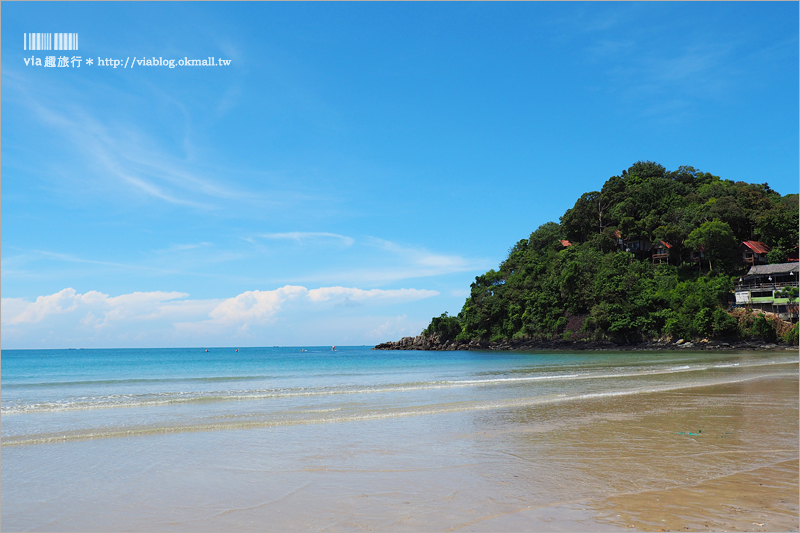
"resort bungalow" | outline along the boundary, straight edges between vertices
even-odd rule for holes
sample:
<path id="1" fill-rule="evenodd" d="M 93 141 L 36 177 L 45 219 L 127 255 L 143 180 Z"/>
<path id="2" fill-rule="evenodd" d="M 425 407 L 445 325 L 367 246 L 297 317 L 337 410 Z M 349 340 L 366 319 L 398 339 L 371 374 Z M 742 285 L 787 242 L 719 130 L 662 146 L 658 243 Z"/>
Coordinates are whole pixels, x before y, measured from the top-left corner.
<path id="1" fill-rule="evenodd" d="M 624 251 L 634 253 L 638 260 L 645 258 L 652 247 L 652 244 L 647 237 L 641 236 L 635 236 L 624 238 L 620 236 L 619 231 L 616 231 L 618 249 L 619 248 Z"/>
<path id="2" fill-rule="evenodd" d="M 689 260 L 692 262 L 698 263 L 699 266 L 705 258 L 705 249 L 702 245 L 695 249 L 691 249 L 689 252 Z"/>
<path id="3" fill-rule="evenodd" d="M 669 251 L 672 246 L 668 243 L 664 241 L 660 241 L 656 243 L 652 250 L 652 254 L 653 264 L 660 264 L 669 262 Z"/>
<path id="4" fill-rule="evenodd" d="M 800 263 L 783 263 L 770 265 L 756 265 L 750 268 L 747 274 L 738 280 L 735 290 L 736 305 L 749 307 L 777 313 L 781 319 L 795 322 L 798 317 L 798 299 L 785 297 L 783 293 L 786 289 L 793 287 L 798 289 L 798 279 L 800 275 Z"/>
<path id="5" fill-rule="evenodd" d="M 743 263 L 751 265 L 759 265 L 768 264 L 767 255 L 770 250 L 769 246 L 761 242 L 755 241 L 744 241 L 739 247 L 739 252 Z"/>

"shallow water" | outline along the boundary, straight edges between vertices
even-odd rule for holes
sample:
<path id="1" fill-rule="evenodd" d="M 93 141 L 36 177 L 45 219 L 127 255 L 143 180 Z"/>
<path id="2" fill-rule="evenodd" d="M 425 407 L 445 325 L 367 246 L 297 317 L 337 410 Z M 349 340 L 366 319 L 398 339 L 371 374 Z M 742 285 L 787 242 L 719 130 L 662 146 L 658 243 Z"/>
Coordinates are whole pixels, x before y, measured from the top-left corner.
<path id="1" fill-rule="evenodd" d="M 610 497 L 694 486 L 706 480 L 798 459 L 798 353 L 583 353 L 377 352 L 355 347 L 300 352 L 298 348 L 155 350 L 4 351 L 2 381 L 2 527 L 7 530 L 192 530 L 196 529 L 353 530 L 519 530 L 608 529 L 627 526 Z"/>

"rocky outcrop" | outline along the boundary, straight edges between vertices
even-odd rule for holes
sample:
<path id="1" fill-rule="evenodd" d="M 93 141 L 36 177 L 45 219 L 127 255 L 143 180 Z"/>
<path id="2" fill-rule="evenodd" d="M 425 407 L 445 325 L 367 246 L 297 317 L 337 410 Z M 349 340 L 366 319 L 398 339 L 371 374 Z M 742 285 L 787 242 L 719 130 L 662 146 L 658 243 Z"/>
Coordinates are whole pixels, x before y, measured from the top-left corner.
<path id="1" fill-rule="evenodd" d="M 582 351 L 587 350 L 643 351 L 686 350 L 694 351 L 701 350 L 783 350 L 790 349 L 795 350 L 798 348 L 782 344 L 775 344 L 756 339 L 743 340 L 739 339 L 714 340 L 704 339 L 692 342 L 681 339 L 676 340 L 668 338 L 634 343 L 617 343 L 606 340 L 565 340 L 561 339 L 504 341 L 493 342 L 473 340 L 467 342 L 441 339 L 438 335 L 426 336 L 421 335 L 414 337 L 406 337 L 394 342 L 389 341 L 375 346 L 372 350 L 419 350 L 442 351 L 468 350 L 481 351 L 506 350 L 527 351 L 550 350 Z"/>

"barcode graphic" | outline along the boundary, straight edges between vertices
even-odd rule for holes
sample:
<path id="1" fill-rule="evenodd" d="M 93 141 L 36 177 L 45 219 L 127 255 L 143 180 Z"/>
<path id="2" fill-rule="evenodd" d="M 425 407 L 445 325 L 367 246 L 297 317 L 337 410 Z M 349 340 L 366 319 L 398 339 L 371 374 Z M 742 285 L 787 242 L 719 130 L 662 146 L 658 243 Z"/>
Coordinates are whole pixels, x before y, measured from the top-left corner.
<path id="1" fill-rule="evenodd" d="M 78 50 L 78 33 L 24 33 L 24 50 Z"/>

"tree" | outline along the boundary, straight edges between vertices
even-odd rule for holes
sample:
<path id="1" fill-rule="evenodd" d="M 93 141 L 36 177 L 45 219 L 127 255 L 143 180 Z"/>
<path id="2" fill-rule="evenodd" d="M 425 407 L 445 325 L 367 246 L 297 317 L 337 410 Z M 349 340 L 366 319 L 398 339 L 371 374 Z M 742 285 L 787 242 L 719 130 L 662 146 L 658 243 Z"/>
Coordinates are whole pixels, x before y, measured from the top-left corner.
<path id="1" fill-rule="evenodd" d="M 560 225 L 554 222 L 548 222 L 539 226 L 538 229 L 531 234 L 528 240 L 528 245 L 537 252 L 541 252 L 545 251 L 560 239 L 563 239 L 563 233 Z"/>
<path id="2" fill-rule="evenodd" d="M 715 219 L 726 223 L 730 226 L 736 237 L 739 241 L 748 240 L 751 229 L 749 220 L 744 211 L 734 197 L 730 196 L 725 196 L 720 198 L 712 198 L 705 204 L 706 212 L 711 219 Z"/>
<path id="3" fill-rule="evenodd" d="M 697 172 L 693 167 L 689 166 L 680 166 L 676 171 L 672 171 L 667 173 L 665 177 L 672 180 L 677 181 L 681 183 L 689 185 L 693 183 Z"/>
<path id="4" fill-rule="evenodd" d="M 776 247 L 771 248 L 767 255 L 767 260 L 769 264 L 778 264 L 786 262 L 788 252 L 784 249 L 778 246 L 774 246 Z"/>
<path id="5" fill-rule="evenodd" d="M 462 329 L 458 317 L 450 316 L 445 312 L 439 317 L 434 317 L 428 327 L 422 332 L 424 336 L 435 335 L 439 335 L 442 341 L 455 339 Z"/>
<path id="6" fill-rule="evenodd" d="M 737 245 L 737 241 L 729 225 L 723 222 L 717 220 L 703 223 L 700 227 L 691 232 L 685 242 L 688 247 L 698 249 L 703 248 L 705 254 L 709 261 L 709 270 L 712 270 L 712 262 L 723 263 L 718 266 L 730 266 L 733 262 Z"/>
<path id="7" fill-rule="evenodd" d="M 797 245 L 798 239 L 798 211 L 797 196 L 793 195 L 796 201 L 789 203 L 782 203 L 777 205 L 773 208 L 763 212 L 756 217 L 755 235 L 767 244 L 772 247 L 779 246 L 786 249 L 790 249 Z"/>
<path id="8" fill-rule="evenodd" d="M 663 178 L 666 174 L 666 169 L 662 165 L 649 161 L 639 161 L 632 165 L 627 171 L 623 171 L 623 177 L 634 182 L 638 182 L 645 181 L 652 178 Z"/>
<path id="9" fill-rule="evenodd" d="M 573 207 L 565 212 L 560 221 L 567 238 L 572 241 L 583 242 L 591 235 L 600 231 L 596 229 L 597 211 L 595 201 L 600 192 L 594 191 L 588 193 L 584 193 L 575 203 Z"/>

